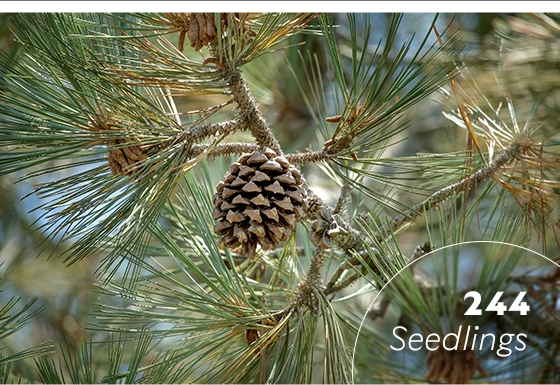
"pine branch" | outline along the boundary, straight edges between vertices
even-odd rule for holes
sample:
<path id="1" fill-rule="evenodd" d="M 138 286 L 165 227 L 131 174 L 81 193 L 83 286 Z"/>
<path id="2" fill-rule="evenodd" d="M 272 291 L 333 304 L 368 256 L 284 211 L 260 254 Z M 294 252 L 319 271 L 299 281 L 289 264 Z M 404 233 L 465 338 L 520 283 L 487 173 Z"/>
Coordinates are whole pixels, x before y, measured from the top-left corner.
<path id="1" fill-rule="evenodd" d="M 237 119 L 196 127 L 185 131 L 179 134 L 173 139 L 172 144 L 181 141 L 192 143 L 200 141 L 212 136 L 220 135 L 224 136 L 235 132 L 244 130 L 245 128 L 243 122 Z"/>
<path id="2" fill-rule="evenodd" d="M 282 150 L 276 138 L 270 130 L 269 126 L 260 110 L 256 101 L 251 95 L 249 90 L 239 70 L 229 75 L 229 87 L 232 93 L 234 100 L 237 103 L 244 125 L 249 128 L 252 134 L 260 146 L 267 147 L 273 150 L 279 155 L 283 154 Z"/>
<path id="3" fill-rule="evenodd" d="M 228 143 L 218 144 L 209 151 L 207 155 L 210 156 L 224 156 L 239 155 L 253 152 L 259 149 L 261 147 L 253 143 L 238 142 Z M 201 154 L 208 149 L 212 145 L 204 144 L 197 144 L 199 145 L 194 145 L 190 148 L 189 153 L 189 157 L 195 157 Z"/>
<path id="4" fill-rule="evenodd" d="M 316 311 L 317 305 L 317 298 L 318 292 L 322 291 L 322 279 L 320 270 L 325 261 L 325 255 L 324 250 L 319 247 L 317 247 L 314 252 L 311 264 L 305 280 L 304 282 L 300 284 L 298 291 L 291 305 L 287 310 L 292 309 L 300 309 L 303 307 L 307 307 L 312 311 Z"/>
<path id="5" fill-rule="evenodd" d="M 324 149 L 316 151 L 311 151 L 303 153 L 287 154 L 286 157 L 291 163 L 301 165 L 310 163 L 314 163 L 332 160 L 335 156 L 335 155 L 327 152 L 324 147 Z"/>
<path id="6" fill-rule="evenodd" d="M 523 149 L 522 145 L 518 143 L 514 143 L 492 162 L 471 175 L 458 182 L 438 191 L 422 202 L 412 207 L 401 214 L 393 218 L 376 233 L 375 239 L 379 241 L 388 235 L 395 232 L 404 225 L 412 221 L 417 217 L 427 211 L 439 205 L 456 194 L 462 192 L 464 192 L 491 179 L 496 172 L 512 163 L 521 153 Z"/>
<path id="7" fill-rule="evenodd" d="M 464 191 L 487 181 L 498 171 L 512 163 L 523 151 L 523 145 L 516 143 L 511 146 L 487 166 L 482 168 L 470 176 L 437 192 L 421 203 L 414 206 L 408 210 L 394 218 L 386 225 L 379 230 L 370 241 L 374 241 L 381 242 L 384 238 L 398 230 L 402 226 L 408 223 L 422 213 L 431 209 L 446 201 L 457 193 Z M 336 242 L 347 252 L 352 249 L 359 254 L 364 255 L 364 251 L 372 250 L 375 256 L 388 267 L 391 262 L 381 255 L 378 250 L 371 248 L 363 235 L 359 231 L 352 229 L 348 226 L 343 234 L 347 234 L 342 238 Z M 335 293 L 349 286 L 363 275 L 359 273 L 355 273 L 348 277 L 343 282 L 338 282 L 344 271 L 354 267 L 360 262 L 355 256 L 342 263 L 331 277 L 327 286 L 326 294 L 331 294 Z M 382 275 L 377 274 L 379 278 Z"/>

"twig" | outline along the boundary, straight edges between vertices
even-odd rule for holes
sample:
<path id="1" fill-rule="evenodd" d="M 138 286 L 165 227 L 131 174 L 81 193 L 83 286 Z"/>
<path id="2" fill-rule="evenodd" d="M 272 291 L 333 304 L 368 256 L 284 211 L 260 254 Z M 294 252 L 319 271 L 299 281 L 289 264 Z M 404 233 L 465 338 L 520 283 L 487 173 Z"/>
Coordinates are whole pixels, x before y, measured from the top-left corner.
<path id="1" fill-rule="evenodd" d="M 470 176 L 437 192 L 421 203 L 414 206 L 402 214 L 395 217 L 378 231 L 374 236 L 375 240 L 380 241 L 390 233 L 395 231 L 403 225 L 411 221 L 422 213 L 438 205 L 449 198 L 453 196 L 453 194 L 475 186 L 490 179 L 495 172 L 513 162 L 519 155 L 522 152 L 523 148 L 520 144 L 516 143 L 511 146 L 493 162 L 479 170 Z M 331 294 L 341 290 L 356 281 L 361 275 L 356 273 L 345 279 L 343 282 L 337 283 L 343 272 L 356 264 L 358 261 L 354 257 L 341 264 L 332 276 L 327 286 L 327 292 Z M 360 243 L 365 244 L 365 240 L 358 233 L 353 235 L 359 237 L 346 244 L 354 248 Z"/>
<path id="2" fill-rule="evenodd" d="M 315 310 L 316 296 L 318 291 L 321 290 L 321 274 L 320 270 L 325 260 L 324 250 L 318 246 L 314 252 L 311 264 L 305 281 L 299 285 L 298 291 L 289 308 L 298 309 L 302 307 L 307 307 L 313 311 Z"/>
<path id="3" fill-rule="evenodd" d="M 260 148 L 255 144 L 240 142 L 235 142 L 233 143 L 225 143 L 216 145 L 208 154 L 208 156 L 228 156 L 236 154 L 239 155 L 252 152 Z M 197 145 L 193 145 L 189 150 L 188 154 L 190 157 L 194 157 L 200 154 L 210 146 L 209 144 L 199 144 Z"/>
<path id="4" fill-rule="evenodd" d="M 305 164 L 326 161 L 333 158 L 334 156 L 325 152 L 324 149 L 317 151 L 311 151 L 303 153 L 287 154 L 285 156 L 288 161 L 293 164 Z"/>
<path id="5" fill-rule="evenodd" d="M 234 120 L 230 120 L 223 122 L 210 124 L 202 126 L 198 126 L 184 130 L 179 133 L 167 138 L 163 141 L 152 145 L 145 146 L 151 148 L 156 148 L 160 151 L 165 148 L 170 147 L 180 142 L 184 142 L 184 147 L 188 148 L 189 146 L 196 147 L 195 143 L 216 135 L 227 135 L 239 131 L 246 130 L 243 120 L 236 119 Z M 199 154 L 206 146 L 195 155 Z"/>
<path id="6" fill-rule="evenodd" d="M 244 126 L 250 130 L 257 143 L 261 146 L 270 148 L 279 155 L 283 155 L 282 150 L 277 140 L 271 131 L 268 124 L 262 114 L 255 99 L 251 96 L 250 92 L 241 76 L 240 72 L 236 71 L 229 77 L 229 85 L 235 102 L 237 103 Z"/>
<path id="7" fill-rule="evenodd" d="M 199 141 L 215 135 L 226 135 L 238 131 L 245 130 L 242 120 L 236 119 L 223 122 L 211 124 L 203 126 L 193 128 L 185 131 L 179 134 L 174 142 L 181 141 L 187 141 L 190 143 L 198 142 Z"/>
<path id="8" fill-rule="evenodd" d="M 356 267 L 356 264 L 360 262 L 357 257 L 352 257 L 344 263 L 340 265 L 332 276 L 327 285 L 325 292 L 326 295 L 330 295 L 338 292 L 349 286 L 364 275 L 363 273 L 355 272 L 348 277 L 347 277 L 342 281 L 338 282 L 344 272 L 352 267 Z M 382 281 L 383 284 L 389 281 L 384 278 L 381 270 L 376 266 L 375 262 L 372 258 L 372 256 L 363 251 L 361 257 Z M 391 260 L 383 256 L 380 252 L 375 249 L 370 249 L 377 261 L 379 261 L 386 266 L 384 270 L 386 272 L 392 271 L 389 266 L 394 265 Z M 368 257 L 370 261 L 367 260 Z"/>
<path id="9" fill-rule="evenodd" d="M 495 172 L 508 165 L 514 161 L 520 154 L 523 148 L 519 143 L 515 143 L 506 149 L 503 153 L 487 166 L 482 168 L 470 176 L 463 179 L 458 182 L 438 191 L 422 202 L 405 211 L 405 212 L 395 217 L 381 228 L 375 235 L 375 240 L 380 240 L 392 232 L 394 232 L 402 226 L 410 222 L 423 213 L 435 207 L 455 194 L 459 192 L 464 192 L 473 187 L 490 179 Z"/>
<path id="10" fill-rule="evenodd" d="M 333 210 L 333 214 L 339 214 L 344 220 L 348 221 L 348 211 L 351 201 L 351 194 L 352 186 L 345 182 L 341 190 L 341 194 Z"/>

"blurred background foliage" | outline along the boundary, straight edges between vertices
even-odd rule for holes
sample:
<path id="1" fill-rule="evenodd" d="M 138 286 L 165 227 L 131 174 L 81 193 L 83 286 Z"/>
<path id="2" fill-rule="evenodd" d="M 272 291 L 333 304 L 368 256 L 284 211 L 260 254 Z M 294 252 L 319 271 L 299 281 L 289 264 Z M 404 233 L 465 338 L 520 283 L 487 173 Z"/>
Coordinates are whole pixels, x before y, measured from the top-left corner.
<path id="1" fill-rule="evenodd" d="M 64 266 L 61 257 L 68 245 L 46 237 L 33 229 L 41 225 L 40 213 L 32 209 L 38 205 L 36 196 L 27 196 L 37 181 L 25 180 L 15 184 L 18 174 L 0 177 L 0 306 L 14 297 L 21 297 L 20 307 L 36 298 L 28 311 L 41 310 L 23 329 L 1 340 L 3 355 L 22 350 L 49 340 L 62 342 L 54 349 L 60 354 L 72 355 L 73 344 L 66 345 L 65 341 L 79 342 L 88 339 L 98 343 L 110 338 L 106 333 L 88 328 L 93 304 L 100 301 L 116 301 L 116 298 L 92 292 L 100 257 L 87 258 L 70 266 Z M 533 121 L 535 125 L 543 125 L 550 138 L 558 137 L 560 98 L 560 26 L 558 18 L 553 15 L 468 13 L 470 14 L 441 14 L 438 25 L 449 34 L 459 29 L 465 46 L 464 59 L 468 64 L 468 74 L 486 97 L 497 104 L 507 94 L 514 102 L 519 121 L 523 123 L 536 100 L 540 103 Z M 320 36 L 300 34 L 284 43 L 292 47 L 262 57 L 244 67 L 243 72 L 250 87 L 285 151 L 291 152 L 308 147 L 315 150 L 322 147 L 309 112 L 292 76 L 304 79 L 309 71 L 315 71 L 314 60 L 323 64 L 319 67 L 327 70 L 325 49 Z M 422 153 L 461 151 L 465 149 L 466 135 L 441 113 L 456 107 L 437 93 L 410 108 L 402 119 L 410 126 L 397 139 L 408 139 L 394 145 L 386 152 L 386 156 L 410 156 Z M 304 167 L 304 174 L 316 193 L 327 202 L 334 204 L 339 195 L 334 183 L 316 168 Z M 413 34 L 424 35 L 433 18 L 434 14 L 406 14 L 397 40 L 402 42 Z M 208 106 L 208 98 L 216 98 L 215 102 L 224 101 L 224 95 L 186 95 L 176 98 L 177 107 L 184 112 Z M 0 14 L 0 48 L 15 57 L 18 53 L 18 46 L 13 40 L 8 14 Z M 408 231 L 397 239 L 405 255 L 410 254 L 414 247 L 425 242 L 425 234 L 420 226 L 419 231 Z M 373 43 L 386 35 L 390 14 L 371 14 Z M 34 377 L 31 361 L 15 361 L 10 368 L 15 379 L 19 376 L 32 382 L 41 380 Z M 335 14 L 339 39 L 349 45 L 340 47 L 342 54 L 349 55 L 351 45 L 345 18 Z M 104 368 L 108 350 L 100 344 L 100 349 L 87 353 L 96 358 L 92 369 Z M 422 201 L 424 196 L 400 191 L 394 198 L 409 205 Z M 353 210 L 363 211 L 375 203 L 356 193 Z M 302 63 L 293 67 L 295 75 L 286 67 L 286 61 Z M 559 210 L 557 205 L 549 220 L 558 222 Z M 356 317 L 370 304 L 360 302 Z M 533 244 L 538 252 L 541 240 L 536 239 Z M 104 376 L 94 373 L 93 380 L 100 381 Z M 137 343 L 126 345 L 126 349 L 137 349 Z M 559 255 L 557 250 L 550 258 L 557 259 Z M 186 55 L 197 55 L 187 48 Z M 214 121 L 221 120 L 218 113 Z M 178 36 L 170 36 L 172 42 Z"/>

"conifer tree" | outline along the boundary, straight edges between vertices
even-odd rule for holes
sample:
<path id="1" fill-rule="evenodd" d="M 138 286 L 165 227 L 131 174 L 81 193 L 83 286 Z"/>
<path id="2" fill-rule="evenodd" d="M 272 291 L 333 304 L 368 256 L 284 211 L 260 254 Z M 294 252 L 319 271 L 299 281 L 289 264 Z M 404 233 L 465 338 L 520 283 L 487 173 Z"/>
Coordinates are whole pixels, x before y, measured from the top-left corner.
<path id="1" fill-rule="evenodd" d="M 514 50 L 525 54 L 541 44 L 558 49 L 560 19 L 554 15 L 526 15 L 498 25 L 503 39 L 477 64 L 462 52 L 464 36 L 436 16 L 416 37 L 398 14 L 388 16 L 386 29 L 371 23 L 369 15 L 298 14 L 284 13 L 41 14 L 23 13 L 10 16 L 18 52 L 3 52 L 0 62 L 0 174 L 38 182 L 33 193 L 41 199 L 36 229 L 45 239 L 35 253 L 53 254 L 53 242 L 66 249 L 58 259 L 70 268 L 87 260 L 100 261 L 95 271 L 95 306 L 88 312 L 87 337 L 66 336 L 52 345 L 48 340 L 21 352 L 0 351 L 0 378 L 4 382 L 22 380 L 56 383 L 141 382 L 272 383 L 429 382 L 463 383 L 472 381 L 559 382 L 560 376 L 558 320 L 559 270 L 536 275 L 513 276 L 514 266 L 497 261 L 476 284 L 482 286 L 509 280 L 528 290 L 537 325 L 516 317 L 510 322 L 530 337 L 531 353 L 505 369 L 474 353 L 418 352 L 419 366 L 413 374 L 388 357 L 377 339 L 384 327 L 372 321 L 386 317 L 391 301 L 405 308 L 397 322 L 440 333 L 435 320 L 447 309 L 436 304 L 457 299 L 449 284 L 425 283 L 413 272 L 371 312 L 364 303 L 410 263 L 434 249 L 471 240 L 501 241 L 535 250 L 558 262 L 559 135 L 554 91 L 535 84 L 529 93 L 513 81 L 519 67 Z M 418 153 L 420 135 L 414 128 L 412 110 L 436 97 L 449 123 L 446 133 L 433 131 L 430 152 Z M 32 300 L 21 308 L 15 298 L 0 309 L 0 341 L 23 327 L 35 316 Z M 359 337 L 371 343 L 371 350 L 355 350 L 354 344 L 365 312 L 369 320 Z M 10 370 L 10 363 L 24 360 L 26 370 Z M 533 67 L 545 71 L 551 63 L 541 58 Z"/>

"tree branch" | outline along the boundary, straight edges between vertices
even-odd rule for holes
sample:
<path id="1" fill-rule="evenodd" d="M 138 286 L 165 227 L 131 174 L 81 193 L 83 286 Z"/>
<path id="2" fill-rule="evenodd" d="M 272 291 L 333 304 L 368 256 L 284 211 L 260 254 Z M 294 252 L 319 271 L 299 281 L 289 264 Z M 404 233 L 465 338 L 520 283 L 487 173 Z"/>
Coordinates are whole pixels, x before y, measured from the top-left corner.
<path id="1" fill-rule="evenodd" d="M 234 120 L 230 120 L 223 122 L 206 125 L 192 128 L 183 132 L 178 135 L 174 142 L 182 141 L 186 141 L 190 143 L 198 142 L 199 141 L 215 135 L 227 135 L 239 131 L 246 130 L 246 128 L 241 120 L 236 119 Z"/>
<path id="2" fill-rule="evenodd" d="M 262 114 L 255 99 L 251 96 L 250 92 L 241 76 L 240 72 L 236 70 L 230 77 L 229 82 L 229 86 L 235 101 L 237 103 L 244 126 L 248 128 L 258 144 L 261 146 L 270 148 L 279 155 L 283 155 L 283 152 L 277 140 L 271 131 L 268 124 Z"/>
<path id="3" fill-rule="evenodd" d="M 285 156 L 288 161 L 293 164 L 303 164 L 320 162 L 325 161 L 332 159 L 335 155 L 329 154 L 322 149 L 318 151 L 311 151 L 303 153 L 287 154 Z"/>
<path id="4" fill-rule="evenodd" d="M 213 149 L 209 151 L 208 156 L 228 156 L 236 154 L 239 155 L 252 152 L 260 148 L 256 144 L 241 142 L 234 142 L 232 143 L 225 143 L 216 145 Z M 188 156 L 191 157 L 195 157 L 200 154 L 210 146 L 209 144 L 198 144 L 193 146 L 189 149 Z"/>
<path id="5" fill-rule="evenodd" d="M 523 148 L 519 143 L 515 143 L 509 147 L 491 163 L 469 176 L 452 185 L 446 187 L 438 191 L 422 202 L 412 207 L 401 214 L 395 217 L 378 231 L 375 236 L 375 240 L 381 240 L 389 234 L 395 231 L 405 224 L 410 222 L 423 213 L 437 206 L 451 197 L 456 193 L 465 192 L 478 185 L 489 180 L 495 172 L 512 163 L 520 154 Z"/>
<path id="6" fill-rule="evenodd" d="M 437 192 L 421 203 L 414 206 L 402 214 L 395 217 L 378 231 L 374 236 L 375 240 L 380 241 L 390 233 L 395 231 L 403 225 L 411 221 L 422 213 L 435 207 L 448 199 L 458 192 L 466 191 L 476 185 L 485 182 L 490 179 L 495 172 L 510 164 L 519 156 L 523 148 L 518 142 L 507 148 L 507 149 L 491 163 L 476 172 L 470 176 Z M 345 263 L 342 263 L 332 276 L 327 286 L 327 293 L 331 294 L 341 290 L 354 282 L 362 275 L 355 273 L 341 282 L 337 283 L 343 272 L 358 263 L 357 258 L 353 257 L 348 259 Z M 346 235 L 347 239 L 344 239 L 342 243 L 338 242 L 346 251 L 353 249 L 357 251 L 367 245 L 366 242 L 357 230 L 350 229 L 354 231 L 347 233 L 351 236 Z M 385 264 L 389 261 L 384 260 Z"/>

